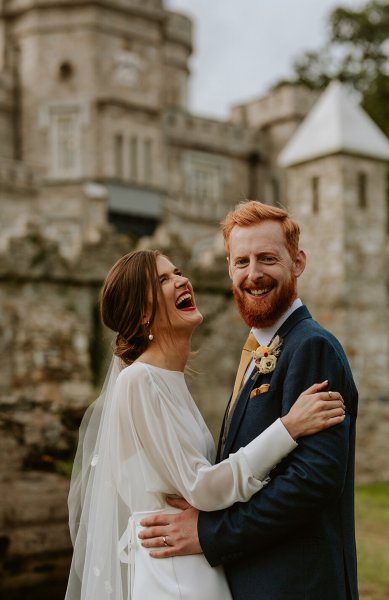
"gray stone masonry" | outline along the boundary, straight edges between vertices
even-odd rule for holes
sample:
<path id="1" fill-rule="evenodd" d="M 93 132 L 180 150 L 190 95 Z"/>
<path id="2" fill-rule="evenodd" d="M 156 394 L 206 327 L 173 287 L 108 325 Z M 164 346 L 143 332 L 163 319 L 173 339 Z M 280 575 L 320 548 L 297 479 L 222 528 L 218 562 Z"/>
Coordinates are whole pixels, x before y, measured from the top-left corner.
<path id="1" fill-rule="evenodd" d="M 67 522 L 67 505 L 68 479 L 64 474 L 69 472 L 77 438 L 78 425 L 86 408 L 96 395 L 100 374 L 104 372 L 104 362 L 109 356 L 109 335 L 103 332 L 98 315 L 98 291 L 109 268 L 118 257 L 129 251 L 131 243 L 106 229 L 102 243 L 85 247 L 76 264 L 64 260 L 54 243 L 42 237 L 40 230 L 32 227 L 23 238 L 12 239 L 7 252 L 0 255 L 0 423 L 0 446 L 2 459 L 0 469 L 0 571 L 2 578 L 0 588 L 6 595 L 12 591 L 58 580 L 62 587 L 67 575 L 71 550 Z"/>

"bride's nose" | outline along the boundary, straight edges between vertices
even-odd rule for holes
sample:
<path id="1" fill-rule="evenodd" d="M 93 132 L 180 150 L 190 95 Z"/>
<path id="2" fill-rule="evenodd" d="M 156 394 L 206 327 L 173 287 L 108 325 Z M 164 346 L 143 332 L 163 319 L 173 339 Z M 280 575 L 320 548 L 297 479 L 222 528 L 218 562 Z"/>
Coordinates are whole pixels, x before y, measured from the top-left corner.
<path id="1" fill-rule="evenodd" d="M 186 277 L 182 275 L 177 275 L 176 281 L 175 284 L 177 288 L 187 286 L 189 279 Z"/>

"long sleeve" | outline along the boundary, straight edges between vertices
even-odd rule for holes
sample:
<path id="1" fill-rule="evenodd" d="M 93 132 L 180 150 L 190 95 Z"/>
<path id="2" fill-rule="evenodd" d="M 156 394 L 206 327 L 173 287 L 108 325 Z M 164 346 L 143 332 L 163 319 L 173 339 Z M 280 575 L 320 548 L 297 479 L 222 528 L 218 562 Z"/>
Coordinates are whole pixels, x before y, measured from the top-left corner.
<path id="1" fill-rule="evenodd" d="M 274 399 L 275 404 L 282 406 L 282 413 L 286 413 L 301 391 L 316 381 L 329 379 L 331 388 L 340 392 L 347 404 L 349 414 L 342 424 L 299 440 L 298 448 L 276 473 L 271 482 L 261 493 L 254 496 L 246 504 L 238 504 L 223 511 L 212 513 L 201 513 L 199 520 L 199 534 L 201 546 L 209 562 L 214 565 L 252 555 L 256 552 L 261 552 L 300 531 L 310 519 L 318 519 L 319 512 L 327 506 L 336 503 L 344 491 L 347 472 L 353 459 L 350 455 L 350 437 L 354 426 L 356 406 L 356 392 L 347 364 L 339 347 L 323 336 L 310 338 L 300 344 L 286 360 L 287 366 L 282 376 L 283 387 L 275 385 L 279 397 Z"/>
<path id="2" fill-rule="evenodd" d="M 127 440 L 127 455 L 137 455 L 141 460 L 141 467 L 147 491 L 151 492 L 179 494 L 195 507 L 206 511 L 215 510 L 229 506 L 238 501 L 246 501 L 266 484 L 269 471 L 285 456 L 297 446 L 279 419 L 249 444 L 219 464 L 213 466 L 208 459 L 205 438 L 209 433 L 202 424 L 192 399 L 182 399 L 182 391 L 189 393 L 177 374 L 177 393 L 172 398 L 171 389 L 144 364 L 138 363 L 123 371 L 118 381 L 117 395 L 120 406 L 121 437 Z"/>

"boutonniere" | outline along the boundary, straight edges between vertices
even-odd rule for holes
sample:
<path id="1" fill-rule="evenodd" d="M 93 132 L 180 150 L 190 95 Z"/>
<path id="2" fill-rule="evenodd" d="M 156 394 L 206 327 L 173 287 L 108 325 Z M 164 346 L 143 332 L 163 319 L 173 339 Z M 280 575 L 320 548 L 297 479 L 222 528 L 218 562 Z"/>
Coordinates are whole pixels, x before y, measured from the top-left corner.
<path id="1" fill-rule="evenodd" d="M 277 362 L 277 358 L 279 354 L 282 343 L 282 339 L 277 335 L 273 340 L 269 346 L 263 346 L 259 345 L 257 349 L 252 352 L 252 356 L 255 360 L 255 364 L 257 371 L 256 375 L 259 374 L 266 374 L 271 373 L 275 369 Z"/>

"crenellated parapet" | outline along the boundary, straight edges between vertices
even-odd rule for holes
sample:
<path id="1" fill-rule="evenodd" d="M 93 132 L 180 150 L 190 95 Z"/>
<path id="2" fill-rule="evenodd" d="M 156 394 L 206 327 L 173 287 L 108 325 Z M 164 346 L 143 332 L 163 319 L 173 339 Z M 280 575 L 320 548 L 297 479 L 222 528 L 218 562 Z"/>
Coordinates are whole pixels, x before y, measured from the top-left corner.
<path id="1" fill-rule="evenodd" d="M 256 145 L 254 133 L 248 129 L 234 123 L 201 117 L 182 111 L 172 111 L 165 112 L 163 120 L 164 131 L 170 143 L 184 147 L 200 149 L 234 155 L 246 156 L 255 149 Z"/>
<path id="2" fill-rule="evenodd" d="M 310 110 L 321 92 L 308 89 L 306 86 L 285 84 L 270 91 L 265 95 L 243 104 L 233 106 L 230 113 L 230 117 L 233 122 L 259 129 L 282 121 L 293 120 L 301 121 Z"/>

